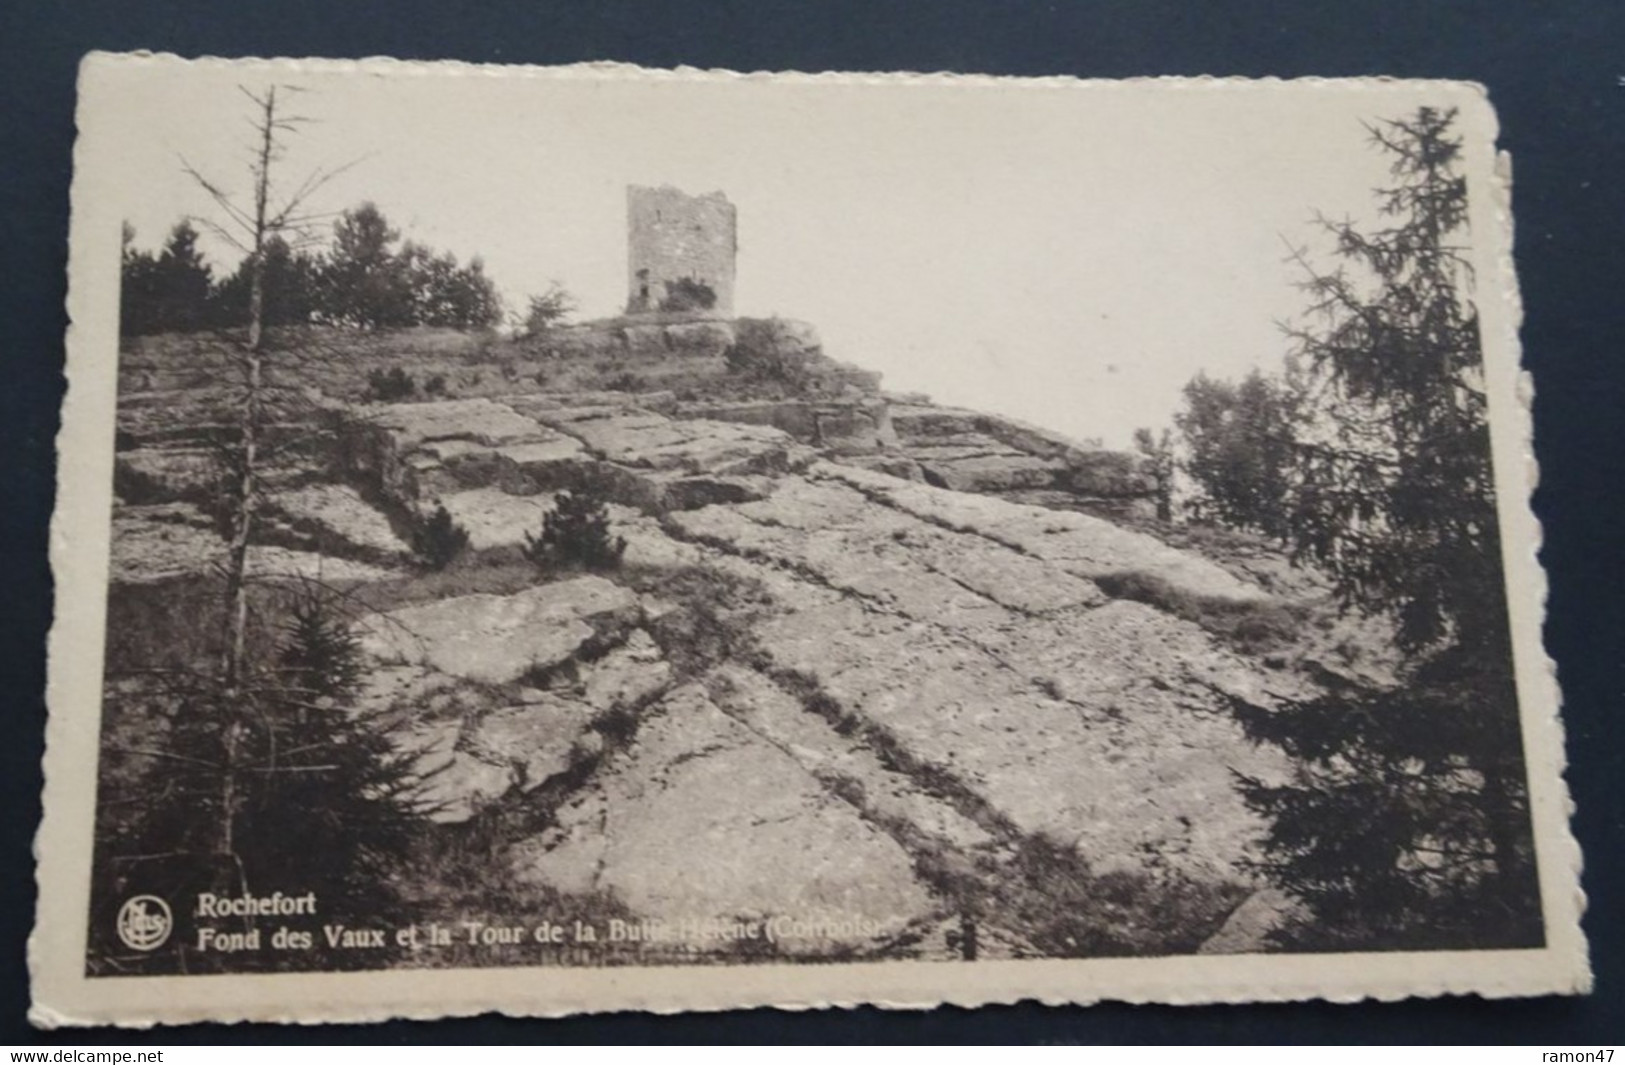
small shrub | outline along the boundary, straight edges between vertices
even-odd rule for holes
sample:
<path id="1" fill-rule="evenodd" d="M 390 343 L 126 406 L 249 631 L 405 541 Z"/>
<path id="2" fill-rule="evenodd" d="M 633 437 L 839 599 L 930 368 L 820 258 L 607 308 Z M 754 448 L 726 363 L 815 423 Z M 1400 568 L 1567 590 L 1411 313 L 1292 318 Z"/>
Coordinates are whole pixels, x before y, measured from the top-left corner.
<path id="1" fill-rule="evenodd" d="M 607 382 L 607 386 L 610 390 L 628 392 L 643 391 L 645 383 L 641 377 L 630 372 L 623 372 Z"/>
<path id="2" fill-rule="evenodd" d="M 529 297 L 527 312 L 522 327 L 525 335 L 533 337 L 542 335 L 555 326 L 561 324 L 576 308 L 576 299 L 555 280 L 543 294 Z"/>
<path id="3" fill-rule="evenodd" d="M 417 526 L 413 533 L 412 542 L 414 553 L 431 569 L 436 571 L 443 570 L 468 547 L 469 535 L 466 529 L 458 523 L 442 503 L 429 518 Z"/>
<path id="4" fill-rule="evenodd" d="M 533 379 L 537 385 L 542 386 L 547 385 L 549 378 L 547 372 L 542 369 L 537 369 L 533 375 Z"/>
<path id="5" fill-rule="evenodd" d="M 445 375 L 437 373 L 429 378 L 424 384 L 424 392 L 429 395 L 436 396 L 445 395 L 447 383 Z"/>
<path id="6" fill-rule="evenodd" d="M 710 285 L 692 278 L 682 278 L 667 284 L 667 293 L 660 301 L 658 310 L 665 312 L 682 312 L 714 309 L 718 297 Z"/>
<path id="7" fill-rule="evenodd" d="M 408 398 L 416 393 L 416 382 L 412 376 L 397 366 L 387 371 L 375 369 L 368 374 L 368 397 L 381 402 L 394 402 Z"/>
<path id="8" fill-rule="evenodd" d="M 800 395 L 819 387 L 814 367 L 821 354 L 814 338 L 783 319 L 737 319 L 735 340 L 723 353 L 729 373 L 786 395 Z"/>
<path id="9" fill-rule="evenodd" d="M 525 535 L 524 556 L 540 568 L 548 569 L 579 567 L 594 570 L 610 570 L 618 568 L 627 545 L 624 537 L 616 536 L 611 531 L 606 498 L 600 485 L 585 477 L 574 488 L 561 494 L 554 507 L 544 515 L 543 526 L 539 536 Z"/>

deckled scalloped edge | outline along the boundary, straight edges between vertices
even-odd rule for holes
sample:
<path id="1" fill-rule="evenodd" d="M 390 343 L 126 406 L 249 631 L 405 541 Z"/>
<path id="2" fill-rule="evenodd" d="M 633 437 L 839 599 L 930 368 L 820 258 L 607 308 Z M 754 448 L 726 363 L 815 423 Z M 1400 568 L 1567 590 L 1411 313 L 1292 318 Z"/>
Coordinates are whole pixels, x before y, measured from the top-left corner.
<path id="1" fill-rule="evenodd" d="M 1544 833 L 1568 880 L 1577 948 L 1564 985 L 1536 992 L 1508 984 L 1483 986 L 1457 976 L 1362 989 L 1315 988 L 1284 980 L 1239 982 L 1234 988 L 1058 993 L 1054 979 L 1041 984 L 1013 980 L 996 988 L 885 997 L 839 994 L 817 1001 L 789 999 L 751 987 L 735 987 L 726 1003 L 681 992 L 686 967 L 645 967 L 668 978 L 660 996 L 621 996 L 612 1003 L 560 999 L 533 1006 L 511 1001 L 448 1005 L 379 997 L 363 1003 L 325 1004 L 293 1014 L 284 1007 L 255 1008 L 196 1005 L 166 1009 L 164 1016 L 116 1016 L 103 1007 L 80 1013 L 34 1001 L 28 1015 L 36 1026 L 106 1025 L 138 1029 L 182 1023 L 368 1023 L 395 1019 L 426 1020 L 494 1014 L 527 1019 L 631 1011 L 663 1014 L 772 1007 L 796 1012 L 867 1005 L 902 1010 L 1013 1004 L 1030 1000 L 1047 1006 L 1088 1005 L 1108 1001 L 1181 1005 L 1325 1000 L 1342 1003 L 1469 995 L 1491 998 L 1590 991 L 1591 975 L 1579 921 L 1587 902 L 1580 884 L 1582 855 L 1571 828 L 1574 804 L 1563 775 L 1566 768 L 1556 666 L 1540 640 L 1550 586 L 1538 558 L 1544 533 L 1531 505 L 1540 472 L 1533 446 L 1533 379 L 1522 363 L 1518 334 L 1523 312 L 1512 260 L 1511 155 L 1494 150 L 1498 129 L 1486 87 L 1481 82 L 1391 77 L 1338 77 L 1150 76 L 1121 79 L 924 72 L 743 72 L 682 66 L 661 70 L 610 60 L 551 66 L 494 64 L 451 60 L 213 57 L 187 59 L 168 52 L 94 53 L 81 61 L 80 80 L 92 64 L 110 61 L 215 68 L 282 68 L 321 74 L 458 76 L 583 80 L 612 76 L 657 81 L 762 81 L 821 84 L 1111 91 L 1146 89 L 1255 91 L 1286 88 L 1343 91 L 1413 91 L 1426 88 L 1475 93 L 1491 118 L 1488 196 L 1496 226 L 1490 240 L 1508 319 L 1498 341 L 1514 375 L 1513 410 L 1499 415 L 1517 433 L 1523 490 L 1513 511 L 1515 541 L 1528 547 L 1520 577 L 1528 580 L 1537 611 L 1535 661 L 1520 660 L 1520 671 L 1538 671 L 1543 719 L 1522 724 L 1540 729 L 1562 818 Z M 61 456 L 89 426 L 83 426 L 84 386 L 95 380 L 94 368 L 73 357 L 86 327 L 72 313 L 84 296 L 70 281 L 85 266 L 77 253 L 78 233 L 70 231 L 66 387 L 57 440 L 59 495 L 49 537 L 53 575 L 84 561 L 69 554 L 73 527 L 64 508 Z M 48 833 L 69 830 L 52 811 L 54 755 L 64 754 L 70 720 L 52 710 L 47 721 L 42 803 L 45 813 L 33 844 L 39 897 L 27 951 L 32 990 L 38 990 L 47 887 L 42 852 Z M 387 981 L 386 973 L 358 972 L 225 978 L 263 983 Z M 74 147 L 73 206 L 86 195 L 82 127 Z M 48 646 L 54 663 L 65 642 L 60 581 Z M 420 971 L 429 976 L 455 972 L 523 975 L 529 968 Z M 48 670 L 47 704 L 55 704 L 56 669 Z M 980 964 L 990 966 L 1052 967 L 1047 961 Z M 1173 966 L 1191 958 L 1176 956 L 1150 962 Z M 1295 955 L 1309 961 L 1351 956 Z M 1498 492 L 1509 474 L 1497 468 Z M 841 966 L 816 966 L 816 971 L 833 972 Z"/>

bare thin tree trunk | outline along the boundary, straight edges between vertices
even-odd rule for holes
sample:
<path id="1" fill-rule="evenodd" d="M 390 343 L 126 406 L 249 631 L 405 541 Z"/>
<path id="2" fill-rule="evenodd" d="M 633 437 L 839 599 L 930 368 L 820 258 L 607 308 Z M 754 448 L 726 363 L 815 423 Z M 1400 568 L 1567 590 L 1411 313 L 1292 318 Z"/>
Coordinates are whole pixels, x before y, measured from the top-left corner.
<path id="1" fill-rule="evenodd" d="M 275 89 L 271 88 L 263 99 L 255 177 L 252 246 L 249 260 L 250 292 L 248 335 L 243 353 L 246 390 L 238 426 L 240 448 L 236 505 L 227 569 L 228 632 L 223 673 L 227 716 L 220 844 L 222 854 L 234 854 L 235 805 L 237 801 L 239 729 L 235 718 L 240 714 L 248 616 L 246 569 L 256 513 L 258 443 L 262 409 L 263 370 L 264 254 L 267 232 L 267 209 L 275 125 Z"/>

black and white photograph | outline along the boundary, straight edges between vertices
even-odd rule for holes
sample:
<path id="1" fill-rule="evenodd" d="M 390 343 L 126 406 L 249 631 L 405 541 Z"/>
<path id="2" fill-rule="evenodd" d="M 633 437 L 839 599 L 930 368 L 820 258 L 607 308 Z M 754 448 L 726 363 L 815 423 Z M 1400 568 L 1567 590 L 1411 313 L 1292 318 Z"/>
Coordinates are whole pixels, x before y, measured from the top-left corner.
<path id="1" fill-rule="evenodd" d="M 42 887 L 35 1002 L 58 1022 L 360 1017 L 873 1001 L 1218 1000 L 1370 994 L 1577 992 L 1588 984 L 1553 680 L 1542 647 L 1526 399 L 1520 391 L 1506 185 L 1483 92 L 1458 82 L 1141 81 L 789 75 L 91 56 L 81 83 L 52 683 Z"/>

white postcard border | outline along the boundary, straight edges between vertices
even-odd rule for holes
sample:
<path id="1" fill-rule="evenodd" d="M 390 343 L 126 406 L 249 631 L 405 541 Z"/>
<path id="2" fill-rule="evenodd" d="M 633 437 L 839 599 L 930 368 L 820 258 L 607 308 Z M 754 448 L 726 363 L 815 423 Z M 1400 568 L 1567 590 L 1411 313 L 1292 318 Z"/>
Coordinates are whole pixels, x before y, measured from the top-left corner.
<path id="1" fill-rule="evenodd" d="M 30 949 L 35 1023 L 43 1026 L 256 1020 L 306 1022 L 448 1017 L 490 1012 L 539 1017 L 614 1010 L 714 1010 L 769 1005 L 795 1009 L 868 1004 L 904 1008 L 1037 1001 L 1054 1004 L 1101 1001 L 1192 1003 L 1324 999 L 1344 1001 L 1474 993 L 1491 997 L 1586 992 L 1590 977 L 1580 919 L 1580 850 L 1572 835 L 1555 668 L 1540 643 L 1547 584 L 1537 560 L 1541 531 L 1528 501 L 1539 474 L 1532 448 L 1531 383 L 1519 367 L 1520 306 L 1511 265 L 1510 162 L 1494 154 L 1495 120 L 1482 87 L 1459 83 L 1422 83 L 1379 79 L 1279 81 L 1152 79 L 1112 82 L 949 75 L 781 74 L 642 70 L 611 64 L 524 68 L 382 60 L 200 60 L 327 72 L 454 77 L 719 79 L 816 78 L 863 84 L 925 81 L 1016 93 L 1036 87 L 1082 92 L 1166 91 L 1207 92 L 1435 92 L 1461 106 L 1476 253 L 1498 495 L 1547 944 L 1542 950 L 1218 956 L 1119 959 L 775 965 L 472 969 L 265 975 L 87 978 L 85 960 L 110 528 L 116 371 L 119 220 L 97 190 L 119 174 L 99 137 L 97 111 L 107 86 L 102 73 L 122 65 L 179 63 L 177 57 L 92 54 L 82 66 L 72 199 L 67 390 L 59 439 L 58 501 L 50 536 L 57 609 L 50 640 L 44 818 L 37 840 L 39 903 Z"/>

